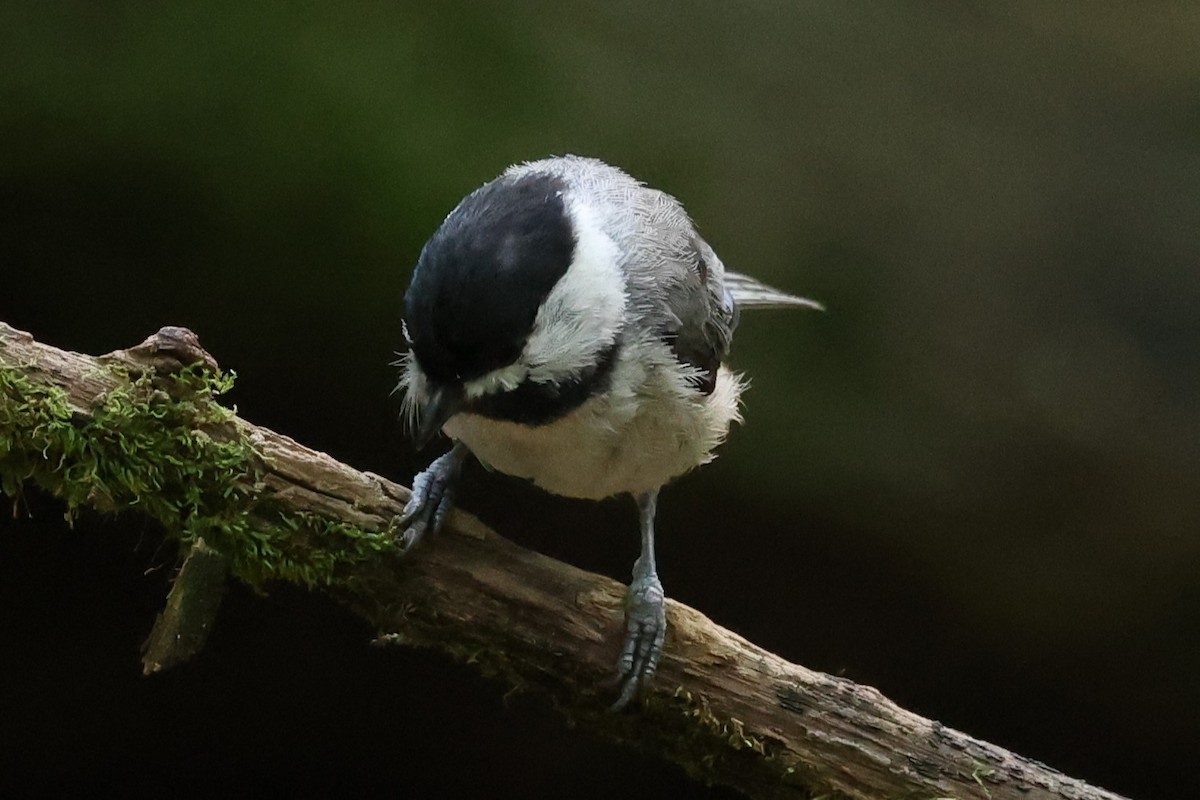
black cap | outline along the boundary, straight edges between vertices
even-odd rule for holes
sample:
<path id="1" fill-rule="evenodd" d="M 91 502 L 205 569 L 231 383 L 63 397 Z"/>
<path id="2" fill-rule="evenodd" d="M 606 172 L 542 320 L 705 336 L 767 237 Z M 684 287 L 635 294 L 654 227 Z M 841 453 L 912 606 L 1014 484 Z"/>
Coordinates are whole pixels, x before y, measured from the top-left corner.
<path id="1" fill-rule="evenodd" d="M 513 177 L 502 176 L 465 197 L 424 246 L 405 297 L 405 318 L 414 355 L 419 366 L 435 385 L 464 382 L 515 362 L 532 330 L 539 307 L 573 261 L 575 238 L 562 195 L 566 185 L 554 175 L 536 173 Z"/>

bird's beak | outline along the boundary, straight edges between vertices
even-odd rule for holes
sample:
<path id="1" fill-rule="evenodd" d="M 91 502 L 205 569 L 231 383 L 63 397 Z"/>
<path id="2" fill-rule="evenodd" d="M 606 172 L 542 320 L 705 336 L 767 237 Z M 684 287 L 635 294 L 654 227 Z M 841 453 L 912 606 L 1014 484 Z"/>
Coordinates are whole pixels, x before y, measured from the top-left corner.
<path id="1" fill-rule="evenodd" d="M 444 424 L 462 408 L 464 397 L 462 386 L 450 384 L 438 387 L 433 392 L 429 402 L 425 404 L 415 437 L 415 442 L 418 449 L 424 448 L 441 429 Z"/>

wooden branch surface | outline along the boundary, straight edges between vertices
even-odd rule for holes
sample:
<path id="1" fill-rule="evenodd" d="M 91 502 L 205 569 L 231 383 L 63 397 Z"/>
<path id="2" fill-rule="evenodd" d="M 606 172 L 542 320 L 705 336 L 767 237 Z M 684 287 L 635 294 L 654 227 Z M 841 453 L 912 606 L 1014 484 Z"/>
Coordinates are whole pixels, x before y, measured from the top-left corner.
<path id="1" fill-rule="evenodd" d="M 354 576 L 353 589 L 331 586 L 328 591 L 388 634 L 383 639 L 436 647 L 550 700 L 581 726 L 676 762 L 701 779 L 731 785 L 756 798 L 955 798 L 959 800 L 1117 800 L 1117 795 L 1062 775 L 1046 766 L 898 707 L 875 689 L 804 668 L 764 650 L 685 605 L 668 602 L 669 631 L 664 657 L 646 701 L 623 715 L 605 711 L 613 691 L 604 685 L 612 674 L 621 637 L 623 585 L 514 545 L 468 514 L 455 511 L 444 532 L 405 557 L 383 557 Z M 233 422 L 255 444 L 265 476 L 257 489 L 286 507 L 372 530 L 385 530 L 406 502 L 409 490 L 374 474 L 359 471 L 274 432 L 239 419 Z M 0 368 L 18 368 L 29 380 L 64 388 L 80 419 L 122 379 L 102 365 L 116 360 L 157 370 L 212 359 L 186 329 L 165 329 L 137 347 L 99 359 L 46 346 L 0 322 Z"/>

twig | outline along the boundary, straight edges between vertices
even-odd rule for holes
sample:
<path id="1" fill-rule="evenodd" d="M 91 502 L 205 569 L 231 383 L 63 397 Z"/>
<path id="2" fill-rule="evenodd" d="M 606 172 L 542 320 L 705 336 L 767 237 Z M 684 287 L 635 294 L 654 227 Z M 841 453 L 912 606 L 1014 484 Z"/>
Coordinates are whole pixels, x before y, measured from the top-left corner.
<path id="1" fill-rule="evenodd" d="M 163 611 L 157 618 L 145 644 L 142 660 L 144 674 L 153 674 L 187 661 L 202 649 L 213 626 L 223 595 L 228 572 L 225 559 L 201 538 L 192 545 L 177 576 L 174 580 Z"/>

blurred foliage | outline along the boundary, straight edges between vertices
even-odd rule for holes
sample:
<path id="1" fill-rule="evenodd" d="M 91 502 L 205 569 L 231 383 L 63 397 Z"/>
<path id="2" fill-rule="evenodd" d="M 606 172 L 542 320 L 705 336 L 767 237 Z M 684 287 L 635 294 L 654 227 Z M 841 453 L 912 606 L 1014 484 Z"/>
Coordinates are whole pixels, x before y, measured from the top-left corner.
<path id="1" fill-rule="evenodd" d="M 710 585 L 725 579 L 812 609 L 866 573 L 940 607 L 930 630 L 915 621 L 885 647 L 956 649 L 936 639 L 950 627 L 960 632 L 966 665 L 1014 648 L 1045 654 L 1005 668 L 1068 676 L 1082 660 L 1106 663 L 1099 695 L 1139 675 L 1170 690 L 1108 700 L 1136 712 L 1200 706 L 1200 641 L 1197 637 L 1200 491 L 1200 5 L 1183 1 L 1145 4 L 745 2 L 741 3 L 530 3 L 4 3 L 0 15 L 0 317 L 57 344 L 95 352 L 131 344 L 164 322 L 195 327 L 208 348 L 244 376 L 239 400 L 257 422 L 276 425 L 373 469 L 402 477 L 418 464 L 395 429 L 389 361 L 400 342 L 398 301 L 421 244 L 461 195 L 515 161 L 570 151 L 599 156 L 680 197 L 726 264 L 826 303 L 826 315 L 760 315 L 743 320 L 733 359 L 753 377 L 746 416 L 717 463 L 674 487 L 664 500 L 665 529 L 695 528 L 704 546 L 676 545 L 700 577 L 666 575 L 670 590 L 711 611 Z M 748 628 L 800 658 L 818 619 L 796 626 Z M 762 616 L 753 600 L 728 599 L 727 614 L 743 621 Z M 714 514 L 757 533 L 710 534 Z M 904 670 L 867 661 L 862 672 L 885 682 Z M 855 561 L 820 562 L 819 555 L 844 547 Z M 796 578 L 813 560 L 836 573 Z M 577 514 L 547 501 L 550 521 Z"/>

